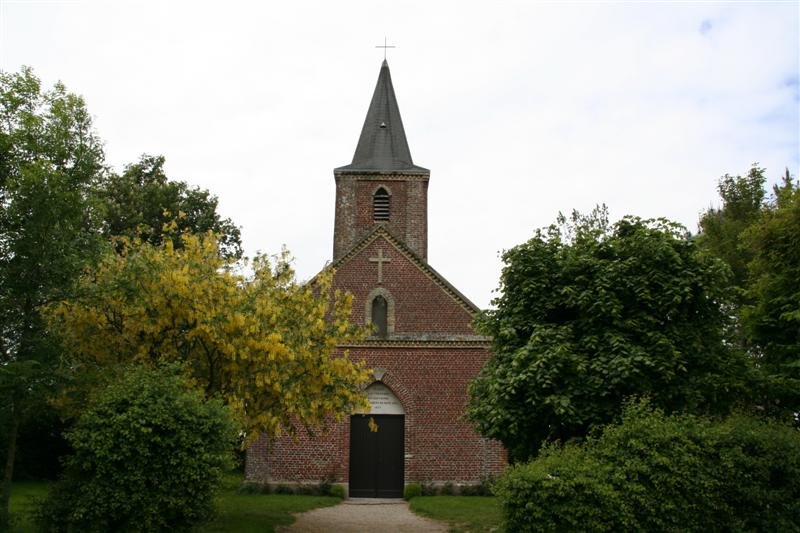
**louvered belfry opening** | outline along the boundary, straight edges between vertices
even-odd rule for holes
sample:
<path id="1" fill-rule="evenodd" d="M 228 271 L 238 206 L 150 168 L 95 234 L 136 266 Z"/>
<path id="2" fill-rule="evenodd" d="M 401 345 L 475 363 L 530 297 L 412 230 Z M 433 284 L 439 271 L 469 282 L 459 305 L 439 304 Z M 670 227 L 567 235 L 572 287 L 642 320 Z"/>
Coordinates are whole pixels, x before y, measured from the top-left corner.
<path id="1" fill-rule="evenodd" d="M 375 192 L 373 199 L 373 221 L 388 221 L 390 216 L 390 194 L 382 187 Z"/>

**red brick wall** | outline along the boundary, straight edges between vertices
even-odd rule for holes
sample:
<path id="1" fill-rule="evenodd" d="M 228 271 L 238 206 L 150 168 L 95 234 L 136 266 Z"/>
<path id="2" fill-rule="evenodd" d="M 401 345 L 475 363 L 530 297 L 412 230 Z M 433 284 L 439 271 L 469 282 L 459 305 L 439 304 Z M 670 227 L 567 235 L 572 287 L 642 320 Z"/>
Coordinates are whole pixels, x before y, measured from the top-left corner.
<path id="1" fill-rule="evenodd" d="M 477 436 L 468 423 L 461 419 L 467 400 L 467 384 L 477 373 L 489 355 L 484 347 L 376 347 L 351 349 L 351 358 L 365 360 L 370 367 L 388 369 L 382 381 L 397 395 L 405 410 L 405 482 L 476 482 L 489 475 L 497 475 L 505 465 L 506 457 L 501 444 Z M 297 440 L 287 437 L 280 438 L 270 448 L 265 440 L 254 443 L 248 451 L 246 470 L 247 478 L 254 481 L 271 482 L 317 482 L 329 476 L 340 482 L 347 482 L 349 470 L 349 420 L 333 424 L 313 438 L 302 433 Z"/>
<path id="2" fill-rule="evenodd" d="M 390 217 L 388 222 L 383 222 L 392 233 L 423 259 L 427 259 L 427 205 L 428 175 L 376 174 L 360 174 L 338 173 L 336 177 L 336 206 L 334 226 L 334 260 L 340 259 L 361 239 L 369 233 L 377 224 L 373 219 L 373 194 L 381 185 L 391 194 Z"/>
<path id="3" fill-rule="evenodd" d="M 353 309 L 353 321 L 364 324 L 366 298 L 374 288 L 380 286 L 387 290 L 395 301 L 395 333 L 445 333 L 467 335 L 473 334 L 471 327 L 472 315 L 468 310 L 387 240 L 383 237 L 379 237 L 355 256 L 338 267 L 334 282 L 335 286 L 349 291 L 354 294 Z M 378 249 L 382 250 L 384 257 L 389 257 L 391 261 L 383 264 L 383 284 L 377 285 L 377 264 L 367 259 L 377 257 Z"/>

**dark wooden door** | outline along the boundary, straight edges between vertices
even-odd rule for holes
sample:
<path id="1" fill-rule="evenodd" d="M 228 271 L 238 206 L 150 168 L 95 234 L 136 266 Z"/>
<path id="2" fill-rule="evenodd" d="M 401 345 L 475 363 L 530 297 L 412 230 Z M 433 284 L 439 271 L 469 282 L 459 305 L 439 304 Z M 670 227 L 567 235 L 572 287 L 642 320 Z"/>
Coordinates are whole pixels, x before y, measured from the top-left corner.
<path id="1" fill-rule="evenodd" d="M 404 480 L 404 415 L 355 415 L 351 417 L 349 491 L 350 497 L 394 498 L 403 496 Z M 371 431 L 368 424 L 371 417 L 377 425 L 377 431 Z"/>

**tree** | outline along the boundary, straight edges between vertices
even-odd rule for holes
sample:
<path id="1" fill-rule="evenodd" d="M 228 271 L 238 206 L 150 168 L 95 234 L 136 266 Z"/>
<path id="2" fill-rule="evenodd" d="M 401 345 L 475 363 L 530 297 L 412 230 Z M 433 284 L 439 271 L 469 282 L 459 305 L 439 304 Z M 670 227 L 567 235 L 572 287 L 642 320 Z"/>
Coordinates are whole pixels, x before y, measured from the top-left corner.
<path id="1" fill-rule="evenodd" d="M 720 209 L 710 209 L 701 216 L 698 244 L 729 264 L 735 273 L 734 282 L 737 296 L 729 310 L 734 319 L 728 336 L 731 343 L 746 351 L 754 360 L 762 378 L 759 395 L 762 406 L 772 413 L 797 412 L 800 408 L 800 354 L 798 331 L 800 319 L 800 287 L 797 282 L 800 271 L 799 240 L 800 224 L 797 220 L 798 187 L 787 169 L 780 184 L 774 186 L 772 195 L 768 198 L 765 186 L 764 170 L 755 163 L 746 177 L 725 175 L 720 179 L 719 189 L 723 204 Z"/>
<path id="2" fill-rule="evenodd" d="M 126 236 L 130 238 L 137 238 L 154 245 L 161 244 L 165 238 L 171 238 L 175 247 L 182 246 L 180 235 L 185 232 L 198 233 L 213 232 L 217 235 L 221 251 L 232 257 L 240 257 L 242 253 L 240 231 L 230 219 L 222 219 L 217 212 L 218 199 L 206 190 L 189 187 L 185 182 L 168 180 L 163 168 L 165 161 L 164 156 L 152 156 L 144 154 L 137 163 L 126 166 L 122 174 L 111 173 L 100 186 L 98 193 L 104 212 L 103 234 L 107 237 Z M 174 221 L 178 225 L 167 234 L 164 233 L 164 227 Z"/>
<path id="3" fill-rule="evenodd" d="M 202 394 L 191 386 L 179 367 L 152 369 L 140 366 L 127 368 L 113 377 L 89 404 L 67 436 L 75 452 L 67 458 L 62 478 L 54 485 L 39 509 L 37 520 L 42 531 L 163 531 L 186 528 L 209 518 L 213 511 L 213 493 L 224 471 L 230 466 L 235 427 L 231 414 L 220 400 L 205 400 Z"/>
<path id="4" fill-rule="evenodd" d="M 360 338 L 361 331 L 349 322 L 351 297 L 331 290 L 331 272 L 322 273 L 313 285 L 296 283 L 286 255 L 272 261 L 262 255 L 244 266 L 221 254 L 215 236 L 209 233 L 203 236 L 183 234 L 181 248 L 175 248 L 170 239 L 157 246 L 139 241 L 128 242 L 119 253 L 107 254 L 96 268 L 81 278 L 78 296 L 47 308 L 46 314 L 71 357 L 74 365 L 89 369 L 131 363 L 155 365 L 175 361 L 184 362 L 196 384 L 210 397 L 220 395 L 239 417 L 250 439 L 261 433 L 273 436 L 298 424 L 318 425 L 329 415 L 343 416 L 365 402 L 360 386 L 368 377 L 363 365 L 333 354 L 337 346 Z M 250 276 L 240 273 L 251 269 Z"/>
<path id="5" fill-rule="evenodd" d="M 736 287 L 745 287 L 747 280 L 747 266 L 752 258 L 752 251 L 742 246 L 742 233 L 759 218 L 765 206 L 766 194 L 764 187 L 766 181 L 765 170 L 754 163 L 746 176 L 733 176 L 726 174 L 720 178 L 718 189 L 723 205 L 720 209 L 711 208 L 701 215 L 699 223 L 700 233 L 697 237 L 699 244 L 728 263 L 734 274 L 733 281 Z"/>
<path id="6" fill-rule="evenodd" d="M 770 389 L 765 392 L 771 409 L 800 413 L 800 189 L 787 170 L 781 185 L 774 188 L 774 198 L 763 211 L 760 217 L 743 233 L 743 247 L 749 251 L 752 258 L 748 266 L 749 282 L 746 291 L 747 303 L 742 310 L 742 320 L 746 336 L 752 347 L 751 352 L 759 367 L 769 378 Z"/>
<path id="7" fill-rule="evenodd" d="M 570 222 L 560 215 L 558 224 L 537 232 L 531 240 L 504 252 L 500 294 L 493 302 L 497 309 L 485 312 L 477 321 L 477 330 L 493 337 L 493 355 L 471 386 L 467 414 L 482 435 L 503 441 L 514 460 L 534 456 L 543 442 L 584 436 L 590 428 L 613 421 L 619 415 L 624 397 L 649 394 L 656 405 L 670 411 L 723 411 L 746 393 L 750 370 L 746 357 L 729 349 L 722 335 L 728 318 L 721 307 L 730 300 L 730 271 L 721 261 L 702 252 L 682 227 L 665 220 L 643 220 L 629 216 L 610 226 L 604 207 L 585 217 L 574 213 Z"/>
<path id="8" fill-rule="evenodd" d="M 8 519 L 8 503 L 19 427 L 52 388 L 58 352 L 47 333 L 39 312 L 41 306 L 63 297 L 82 268 L 100 249 L 98 212 L 91 201 L 91 190 L 104 175 L 103 154 L 100 142 L 92 130 L 91 119 L 81 98 L 69 92 L 59 83 L 51 90 L 43 92 L 40 81 L 25 67 L 19 74 L 0 73 L 0 388 L 1 416 L 7 418 L 6 457 L 0 493 L 0 528 Z"/>

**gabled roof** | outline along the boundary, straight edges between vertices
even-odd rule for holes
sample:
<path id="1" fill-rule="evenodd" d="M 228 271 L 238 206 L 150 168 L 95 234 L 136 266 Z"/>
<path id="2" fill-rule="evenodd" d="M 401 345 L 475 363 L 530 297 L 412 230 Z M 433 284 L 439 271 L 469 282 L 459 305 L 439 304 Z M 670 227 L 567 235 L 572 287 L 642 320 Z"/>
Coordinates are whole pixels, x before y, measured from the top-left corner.
<path id="1" fill-rule="evenodd" d="M 371 232 L 366 235 L 343 256 L 330 265 L 335 269 L 358 254 L 378 238 L 383 237 L 401 253 L 419 268 L 437 285 L 441 288 L 470 314 L 474 315 L 481 310 L 450 283 L 440 274 L 389 231 L 385 225 L 379 223 Z"/>
<path id="2" fill-rule="evenodd" d="M 428 173 L 427 169 L 414 165 L 411 156 L 394 91 L 387 61 L 384 60 L 351 165 L 336 168 L 334 172 L 345 171 L 403 172 Z"/>

